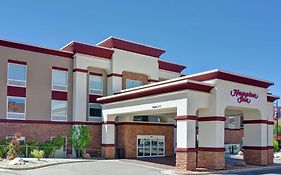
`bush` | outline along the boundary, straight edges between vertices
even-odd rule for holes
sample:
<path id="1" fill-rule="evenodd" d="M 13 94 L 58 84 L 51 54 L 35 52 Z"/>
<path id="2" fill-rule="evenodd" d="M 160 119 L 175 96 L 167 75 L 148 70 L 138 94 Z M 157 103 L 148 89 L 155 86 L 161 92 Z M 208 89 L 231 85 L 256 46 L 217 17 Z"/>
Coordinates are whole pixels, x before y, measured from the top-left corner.
<path id="1" fill-rule="evenodd" d="M 33 157 L 38 159 L 39 162 L 42 157 L 43 159 L 44 154 L 44 151 L 43 150 L 39 150 L 35 149 L 31 152 L 31 154 Z"/>
<path id="2" fill-rule="evenodd" d="M 86 149 L 88 145 L 89 145 L 91 140 L 90 139 L 90 135 L 88 129 L 88 127 L 83 125 L 75 125 L 77 126 L 73 126 L 72 131 L 72 135 L 71 142 L 74 148 L 76 149 L 77 153 L 77 157 L 80 157 L 81 153 L 80 151 L 82 151 L 84 154 L 86 151 Z"/>
<path id="3" fill-rule="evenodd" d="M 279 148 L 278 143 L 276 140 L 273 140 L 273 144 L 274 152 L 278 152 Z"/>
<path id="4" fill-rule="evenodd" d="M 49 140 L 46 141 L 40 144 L 40 149 L 44 150 L 45 156 L 47 158 L 49 158 L 52 154 L 54 150 L 54 146 L 52 142 Z"/>
<path id="5" fill-rule="evenodd" d="M 64 138 L 61 136 L 57 136 L 52 139 L 52 143 L 55 149 L 59 149 L 63 147 L 64 145 Z"/>
<path id="6" fill-rule="evenodd" d="M 39 143 L 37 143 L 39 142 L 34 139 L 30 139 L 32 140 L 28 140 L 26 143 L 28 147 L 28 151 L 27 149 L 28 153 L 28 157 L 29 156 L 31 155 L 31 151 L 37 148 Z"/>

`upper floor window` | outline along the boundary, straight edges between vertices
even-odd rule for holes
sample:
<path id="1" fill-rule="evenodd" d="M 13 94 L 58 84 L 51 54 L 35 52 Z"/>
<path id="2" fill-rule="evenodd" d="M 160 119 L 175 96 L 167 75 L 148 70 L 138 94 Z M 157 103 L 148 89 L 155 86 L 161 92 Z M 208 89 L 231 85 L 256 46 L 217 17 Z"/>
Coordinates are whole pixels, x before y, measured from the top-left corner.
<path id="1" fill-rule="evenodd" d="M 142 85 L 142 81 L 136 80 L 126 79 L 126 89 L 137 87 Z"/>
<path id="2" fill-rule="evenodd" d="M 65 91 L 67 91 L 68 81 L 68 77 L 67 73 L 68 73 L 67 71 L 52 69 L 52 90 Z"/>
<path id="3" fill-rule="evenodd" d="M 101 121 L 102 112 L 102 108 L 100 104 L 92 103 L 90 104 L 89 105 L 89 121 Z"/>
<path id="4" fill-rule="evenodd" d="M 54 121 L 67 121 L 67 101 L 56 100 L 52 100 L 52 109 L 51 114 L 52 112 L 51 120 Z"/>
<path id="5" fill-rule="evenodd" d="M 103 95 L 103 78 L 102 76 L 94 75 L 89 75 L 89 93 L 95 95 Z"/>
<path id="6" fill-rule="evenodd" d="M 12 119 L 25 120 L 26 112 L 26 98 L 24 97 L 16 97 L 8 96 L 7 99 L 7 119 Z"/>
<path id="7" fill-rule="evenodd" d="M 8 63 L 8 85 L 15 86 L 26 87 L 26 65 L 22 64 L 12 63 Z"/>

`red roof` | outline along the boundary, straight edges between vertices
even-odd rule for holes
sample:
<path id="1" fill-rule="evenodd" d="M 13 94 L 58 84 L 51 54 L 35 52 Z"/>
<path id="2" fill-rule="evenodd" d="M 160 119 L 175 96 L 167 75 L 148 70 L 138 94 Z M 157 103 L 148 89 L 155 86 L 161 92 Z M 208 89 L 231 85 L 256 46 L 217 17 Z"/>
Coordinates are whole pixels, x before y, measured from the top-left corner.
<path id="1" fill-rule="evenodd" d="M 169 62 L 163 61 L 164 60 L 160 60 L 158 61 L 159 65 L 159 69 L 161 69 L 165 70 L 179 73 L 187 67 L 185 66 Z"/>

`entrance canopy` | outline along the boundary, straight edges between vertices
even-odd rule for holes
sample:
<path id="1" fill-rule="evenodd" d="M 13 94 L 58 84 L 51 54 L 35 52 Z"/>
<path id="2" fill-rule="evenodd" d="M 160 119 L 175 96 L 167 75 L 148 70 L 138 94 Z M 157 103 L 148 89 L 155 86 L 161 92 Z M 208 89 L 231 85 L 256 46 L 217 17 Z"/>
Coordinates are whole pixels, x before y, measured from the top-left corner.
<path id="1" fill-rule="evenodd" d="M 100 98 L 97 100 L 102 104 L 103 112 L 103 122 L 115 121 L 116 116 L 120 116 L 128 114 L 140 114 L 147 113 L 151 114 L 168 113 L 175 113 L 174 119 L 177 121 L 177 150 L 177 166 L 187 169 L 194 169 L 196 166 L 196 150 L 198 153 L 198 166 L 219 169 L 224 168 L 224 127 L 225 113 L 226 109 L 237 110 L 243 111 L 245 128 L 245 149 L 258 150 L 266 150 L 272 147 L 273 102 L 279 98 L 268 93 L 267 88 L 274 83 L 267 81 L 218 70 L 191 75 L 125 90 L 114 95 Z M 109 143 L 114 144 L 114 136 L 104 133 L 102 141 L 105 145 Z M 196 122 L 198 122 L 199 130 L 198 138 L 200 144 L 196 148 Z M 186 159 L 182 155 L 183 153 L 193 157 Z M 105 128 L 104 132 L 114 129 Z M 260 161 L 256 164 L 264 164 L 264 162 Z M 215 157 L 219 161 L 212 161 Z"/>

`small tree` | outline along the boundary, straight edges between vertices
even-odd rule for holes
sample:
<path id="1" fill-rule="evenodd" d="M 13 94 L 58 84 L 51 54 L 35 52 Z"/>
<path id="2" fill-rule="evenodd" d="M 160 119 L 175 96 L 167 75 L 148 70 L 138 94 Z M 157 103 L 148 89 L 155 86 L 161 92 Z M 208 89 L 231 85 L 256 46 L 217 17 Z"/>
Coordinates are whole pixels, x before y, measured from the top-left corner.
<path id="1" fill-rule="evenodd" d="M 44 151 L 43 150 L 39 150 L 35 149 L 31 152 L 31 154 L 35 159 L 36 157 L 39 162 L 42 157 L 43 159 L 44 154 Z"/>
<path id="2" fill-rule="evenodd" d="M 274 152 L 278 152 L 279 148 L 278 143 L 276 140 L 273 140 L 273 144 Z"/>
<path id="3" fill-rule="evenodd" d="M 81 152 L 81 150 L 84 154 L 86 151 L 87 146 L 90 144 L 90 135 L 88 129 L 88 127 L 83 125 L 75 125 L 77 126 L 73 126 L 72 131 L 72 137 L 71 141 L 74 148 L 77 152 L 77 157 L 80 157 Z"/>

